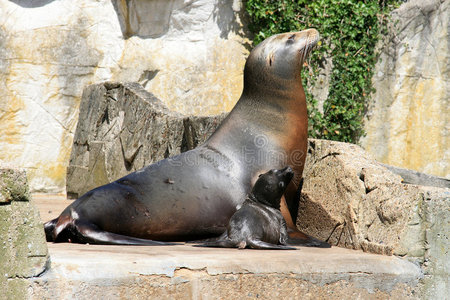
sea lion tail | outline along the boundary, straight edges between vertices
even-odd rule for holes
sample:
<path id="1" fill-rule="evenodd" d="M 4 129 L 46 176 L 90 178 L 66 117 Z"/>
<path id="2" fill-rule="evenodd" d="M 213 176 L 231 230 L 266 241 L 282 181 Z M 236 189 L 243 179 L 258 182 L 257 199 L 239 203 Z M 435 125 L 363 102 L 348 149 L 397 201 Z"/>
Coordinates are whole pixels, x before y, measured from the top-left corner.
<path id="1" fill-rule="evenodd" d="M 73 214 L 66 214 L 63 212 L 60 217 L 45 223 L 44 226 L 47 242 L 68 242 L 83 243 L 98 244 L 121 245 L 144 245 L 148 246 L 165 245 L 176 245 L 176 243 L 163 242 L 137 238 L 101 230 L 99 227 L 94 224 L 77 219 L 73 217 Z"/>

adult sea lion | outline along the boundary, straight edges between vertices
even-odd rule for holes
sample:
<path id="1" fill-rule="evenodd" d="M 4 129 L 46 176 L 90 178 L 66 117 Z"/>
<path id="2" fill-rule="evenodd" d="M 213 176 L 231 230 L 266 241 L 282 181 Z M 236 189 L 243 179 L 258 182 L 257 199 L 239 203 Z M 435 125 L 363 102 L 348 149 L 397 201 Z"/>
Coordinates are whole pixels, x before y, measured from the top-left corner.
<path id="1" fill-rule="evenodd" d="M 270 169 L 291 166 L 295 174 L 282 200 L 281 210 L 291 231 L 289 236 L 297 238 L 297 243 L 315 246 L 321 246 L 317 242 L 296 230 L 291 215 L 296 219 L 298 204 L 298 187 L 303 169 L 307 147 L 307 109 L 300 74 L 305 59 L 319 39 L 319 34 L 314 28 L 298 32 L 278 34 L 267 39 L 254 48 L 247 60 L 244 71 L 244 88 L 240 99 L 227 117 L 207 141 L 197 148 L 158 162 L 84 194 L 65 209 L 59 217 L 45 224 L 47 240 L 58 242 L 67 241 L 112 244 L 161 244 L 150 240 L 165 241 L 191 240 L 219 235 L 225 230 L 230 218 L 242 203 L 258 175 Z"/>
<path id="2" fill-rule="evenodd" d="M 247 196 L 242 206 L 233 215 L 230 220 L 226 231 L 218 238 L 207 242 L 198 246 L 216 247 L 237 248 L 242 249 L 247 247 L 257 249 L 272 249 L 295 250 L 296 248 L 287 246 L 288 236 L 286 223 L 280 211 L 280 200 L 292 178 L 294 173 L 290 167 L 279 170 L 273 169 L 266 173 L 260 175 L 255 184 L 252 190 Z"/>

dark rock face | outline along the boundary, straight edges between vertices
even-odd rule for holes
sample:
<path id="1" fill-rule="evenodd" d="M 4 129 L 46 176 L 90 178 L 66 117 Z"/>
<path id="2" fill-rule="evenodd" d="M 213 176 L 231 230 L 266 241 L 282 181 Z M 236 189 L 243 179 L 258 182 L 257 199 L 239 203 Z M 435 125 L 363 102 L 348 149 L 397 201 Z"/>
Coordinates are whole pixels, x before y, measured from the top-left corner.
<path id="1" fill-rule="evenodd" d="M 67 192 L 69 197 L 75 198 L 96 187 L 110 182 L 152 163 L 194 148 L 199 144 L 204 142 L 221 122 L 227 114 L 208 117 L 186 116 L 169 110 L 160 100 L 136 83 L 116 83 L 106 82 L 101 84 L 91 85 L 84 90 L 80 107 L 80 113 L 67 174 Z"/>

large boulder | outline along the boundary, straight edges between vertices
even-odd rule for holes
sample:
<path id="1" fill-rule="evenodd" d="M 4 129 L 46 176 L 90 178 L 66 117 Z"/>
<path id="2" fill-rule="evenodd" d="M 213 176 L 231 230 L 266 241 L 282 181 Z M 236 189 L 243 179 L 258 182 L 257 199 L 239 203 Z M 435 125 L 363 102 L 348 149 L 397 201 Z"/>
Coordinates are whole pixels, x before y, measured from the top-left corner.
<path id="1" fill-rule="evenodd" d="M 28 190 L 28 186 L 25 171 L 8 166 L 0 161 L 0 282 L 2 296 L 6 299 L 22 299 L 26 293 L 29 283 L 27 279 L 39 276 L 48 268 L 48 253 L 43 226 L 40 220 L 39 213 L 31 200 Z"/>
<path id="2" fill-rule="evenodd" d="M 204 142 L 221 122 L 226 114 L 217 115 L 212 117 L 186 116 L 168 109 L 167 106 L 137 83 L 115 83 L 107 82 L 89 86 L 84 91 L 80 108 L 80 114 L 67 174 L 67 192 L 70 197 L 75 198 L 96 187 L 110 182 L 152 163 L 194 148 L 200 143 Z"/>
<path id="3" fill-rule="evenodd" d="M 400 175 L 393 172 L 397 170 L 379 163 L 360 147 L 356 145 L 331 141 L 310 139 L 304 174 L 304 182 L 298 211 L 297 227 L 308 234 L 329 241 L 332 245 L 386 255 L 395 255 L 408 258 L 423 266 L 426 276 L 424 280 L 427 295 L 431 298 L 440 298 L 448 287 L 448 279 L 450 268 L 448 257 L 450 226 L 450 181 L 444 178 L 434 178 L 430 181 L 430 176 L 408 176 L 408 180 L 416 184 L 407 184 Z M 423 186 L 430 183 L 444 187 Z M 405 169 L 398 174 L 408 174 Z M 427 178 L 423 183 L 420 178 Z M 418 172 L 409 172 L 414 175 Z"/>
<path id="4" fill-rule="evenodd" d="M 450 108 L 449 85 L 450 72 L 449 63 L 450 59 L 449 44 L 449 13 L 450 0 L 410 0 L 392 12 L 388 33 L 380 41 L 380 54 L 373 77 L 375 91 L 368 104 L 368 112 L 365 124 L 366 136 L 361 139 L 362 146 L 380 162 L 416 170 L 427 173 L 450 178 Z"/>

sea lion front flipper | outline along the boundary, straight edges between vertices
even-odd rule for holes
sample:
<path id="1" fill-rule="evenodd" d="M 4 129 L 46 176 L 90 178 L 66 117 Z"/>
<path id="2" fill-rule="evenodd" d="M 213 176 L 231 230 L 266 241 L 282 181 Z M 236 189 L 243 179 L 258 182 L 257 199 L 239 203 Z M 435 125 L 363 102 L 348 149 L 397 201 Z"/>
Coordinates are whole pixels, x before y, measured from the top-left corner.
<path id="1" fill-rule="evenodd" d="M 278 245 L 269 243 L 259 240 L 248 240 L 247 242 L 250 247 L 254 249 L 266 249 L 285 250 L 297 250 L 296 248 L 287 246 L 285 245 Z"/>
<path id="2" fill-rule="evenodd" d="M 331 245 L 328 243 L 312 237 L 305 234 L 298 230 L 292 230 L 290 227 L 289 230 L 288 234 L 289 236 L 287 242 L 288 244 L 298 246 L 314 247 L 325 248 L 331 248 Z"/>
<path id="3" fill-rule="evenodd" d="M 53 242 L 54 240 L 53 233 L 56 225 L 58 221 L 58 218 L 56 218 L 52 220 L 45 223 L 44 224 L 44 229 L 46 237 L 46 240 L 49 242 Z"/>

